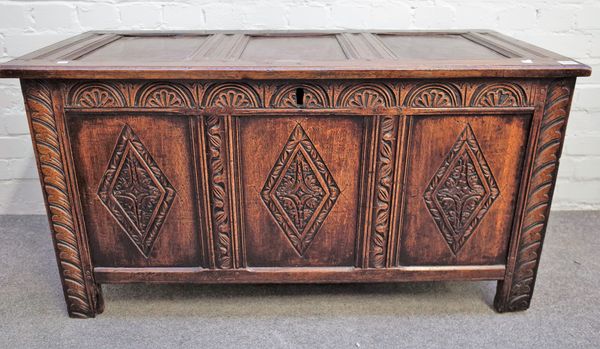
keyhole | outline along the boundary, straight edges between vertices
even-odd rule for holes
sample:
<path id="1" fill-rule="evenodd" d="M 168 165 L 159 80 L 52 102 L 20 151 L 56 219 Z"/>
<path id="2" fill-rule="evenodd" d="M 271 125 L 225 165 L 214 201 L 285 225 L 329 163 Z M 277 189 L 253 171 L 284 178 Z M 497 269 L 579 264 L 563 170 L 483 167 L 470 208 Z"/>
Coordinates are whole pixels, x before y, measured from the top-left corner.
<path id="1" fill-rule="evenodd" d="M 304 89 L 302 88 L 297 88 L 296 91 L 295 95 L 296 97 L 296 101 L 297 107 L 303 107 L 304 105 Z"/>

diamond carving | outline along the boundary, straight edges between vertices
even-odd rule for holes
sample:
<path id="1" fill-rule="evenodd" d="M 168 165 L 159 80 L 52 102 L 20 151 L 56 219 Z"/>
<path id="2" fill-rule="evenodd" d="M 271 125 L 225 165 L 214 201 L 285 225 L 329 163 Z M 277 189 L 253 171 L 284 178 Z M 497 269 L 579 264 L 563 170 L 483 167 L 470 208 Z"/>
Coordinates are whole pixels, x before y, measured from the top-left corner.
<path id="1" fill-rule="evenodd" d="M 425 204 L 453 253 L 457 254 L 467 241 L 473 234 L 480 222 L 500 193 L 495 180 L 485 159 L 471 127 L 467 125 L 455 143 L 441 166 L 429 184 L 424 194 Z"/>
<path id="2" fill-rule="evenodd" d="M 100 199 L 127 235 L 143 255 L 147 258 L 151 251 L 166 217 L 173 203 L 176 193 L 174 189 L 142 143 L 129 125 L 125 125 L 119 137 L 108 167 L 101 181 L 98 193 Z"/>
<path id="3" fill-rule="evenodd" d="M 338 198 L 340 191 L 314 145 L 299 123 L 293 130 L 278 159 L 270 173 L 261 193 L 262 200 L 275 220 L 298 254 L 303 256 Z"/>

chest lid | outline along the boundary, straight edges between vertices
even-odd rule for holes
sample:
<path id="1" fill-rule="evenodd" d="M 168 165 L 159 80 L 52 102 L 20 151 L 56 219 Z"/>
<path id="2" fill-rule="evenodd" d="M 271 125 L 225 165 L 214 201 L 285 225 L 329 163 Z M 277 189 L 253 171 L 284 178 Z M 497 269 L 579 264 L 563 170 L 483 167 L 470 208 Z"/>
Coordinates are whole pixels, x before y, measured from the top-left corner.
<path id="1" fill-rule="evenodd" d="M 79 35 L 0 65 L 0 77 L 35 78 L 75 78 L 98 79 L 106 78 L 209 79 L 246 79 L 297 78 L 301 79 L 362 78 L 427 78 L 450 77 L 541 77 L 588 76 L 591 72 L 590 67 L 565 57 L 491 31 L 477 31 L 319 32 L 209 31 L 159 32 L 117 32 L 95 31 Z"/>

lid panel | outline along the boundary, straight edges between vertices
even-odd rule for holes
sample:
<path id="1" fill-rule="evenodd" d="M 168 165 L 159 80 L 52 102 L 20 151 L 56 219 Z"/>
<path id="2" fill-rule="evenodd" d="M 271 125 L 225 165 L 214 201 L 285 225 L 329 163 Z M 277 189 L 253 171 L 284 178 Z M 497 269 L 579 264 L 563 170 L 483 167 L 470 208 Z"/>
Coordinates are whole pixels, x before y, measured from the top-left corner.
<path id="1" fill-rule="evenodd" d="M 267 61 L 271 62 L 278 61 L 338 61 L 347 59 L 335 35 L 290 36 L 254 36 L 253 34 L 248 42 L 240 58 L 241 60 L 256 61 Z"/>
<path id="2" fill-rule="evenodd" d="M 391 50 L 398 59 L 440 60 L 448 59 L 451 60 L 476 59 L 501 59 L 507 57 L 485 46 L 470 40 L 462 35 L 456 34 L 420 35 L 388 34 L 376 34 L 381 41 Z"/>
<path id="3" fill-rule="evenodd" d="M 116 40 L 89 52 L 76 60 L 90 62 L 96 61 L 109 62 L 153 62 L 185 60 L 190 56 L 201 46 L 208 36 L 206 35 L 180 36 L 122 36 Z"/>

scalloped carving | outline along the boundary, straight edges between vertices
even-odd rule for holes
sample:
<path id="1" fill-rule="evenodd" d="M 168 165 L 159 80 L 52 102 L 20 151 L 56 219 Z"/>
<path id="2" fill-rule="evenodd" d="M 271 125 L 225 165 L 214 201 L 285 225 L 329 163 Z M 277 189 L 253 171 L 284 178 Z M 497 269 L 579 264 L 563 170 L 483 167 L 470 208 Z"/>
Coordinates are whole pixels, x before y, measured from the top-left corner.
<path id="1" fill-rule="evenodd" d="M 450 84 L 430 83 L 413 88 L 409 93 L 405 103 L 408 107 L 427 108 L 457 107 L 461 105 L 461 93 L 457 88 Z"/>
<path id="2" fill-rule="evenodd" d="M 256 90 L 249 85 L 236 83 L 228 83 L 224 84 L 218 84 L 212 87 L 208 90 L 203 103 L 205 106 L 218 107 L 245 108 L 260 108 L 262 105 L 261 100 Z"/>
<path id="3" fill-rule="evenodd" d="M 527 99 L 525 91 L 518 85 L 510 83 L 503 83 L 499 84 L 485 84 L 478 87 L 471 100 L 471 106 L 478 107 L 518 107 L 527 105 Z"/>
<path id="4" fill-rule="evenodd" d="M 115 108 L 124 107 L 127 105 L 125 97 L 118 88 L 111 84 L 94 82 L 96 83 L 87 83 L 76 85 L 71 91 L 69 100 L 69 105 L 77 107 L 88 108 Z"/>
<path id="5" fill-rule="evenodd" d="M 396 105 L 393 91 L 384 85 L 380 84 L 359 84 L 361 85 L 350 86 L 341 92 L 337 105 L 341 107 L 354 107 L 363 108 L 386 107 L 391 107 Z"/>
<path id="6" fill-rule="evenodd" d="M 271 100 L 271 106 L 277 108 L 297 108 L 298 106 L 296 102 L 296 88 L 304 88 L 304 103 L 303 107 L 308 108 L 326 108 L 330 106 L 328 95 L 326 90 L 319 86 L 310 84 L 293 84 L 291 85 L 284 85 L 277 90 Z"/>
<path id="7" fill-rule="evenodd" d="M 136 96 L 135 101 L 136 106 L 158 108 L 181 107 L 190 107 L 194 106 L 194 101 L 186 87 L 182 85 L 171 83 L 163 83 L 159 82 L 146 85 L 142 87 Z"/>

